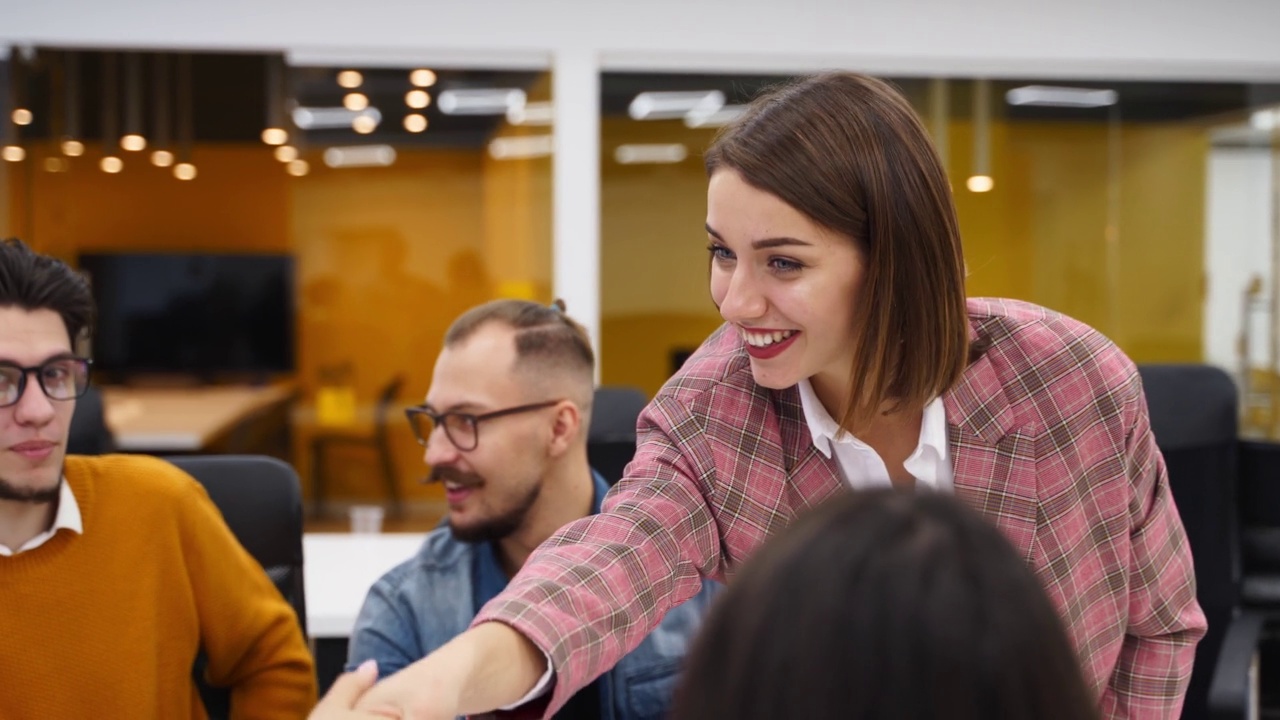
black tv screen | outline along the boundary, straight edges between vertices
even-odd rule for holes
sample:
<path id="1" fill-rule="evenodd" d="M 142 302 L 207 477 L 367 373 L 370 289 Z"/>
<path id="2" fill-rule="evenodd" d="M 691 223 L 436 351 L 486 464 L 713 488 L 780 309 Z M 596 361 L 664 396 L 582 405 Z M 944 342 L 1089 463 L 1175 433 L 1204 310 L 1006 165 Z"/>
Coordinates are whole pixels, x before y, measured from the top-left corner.
<path id="1" fill-rule="evenodd" d="M 93 342 L 94 368 L 113 373 L 162 373 L 227 374 L 285 372 L 295 370 L 295 317 L 293 260 L 291 256 L 247 254 L 126 254 L 82 254 L 80 265 L 90 278 L 98 312 Z"/>

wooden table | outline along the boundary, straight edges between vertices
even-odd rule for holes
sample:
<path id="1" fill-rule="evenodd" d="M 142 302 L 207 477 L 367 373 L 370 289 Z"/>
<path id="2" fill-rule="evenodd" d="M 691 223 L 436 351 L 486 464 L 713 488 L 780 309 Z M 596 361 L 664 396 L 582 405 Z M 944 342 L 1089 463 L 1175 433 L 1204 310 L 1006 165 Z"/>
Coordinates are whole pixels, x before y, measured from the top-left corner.
<path id="1" fill-rule="evenodd" d="M 100 388 L 103 398 L 106 423 L 114 434 L 117 448 L 125 452 L 197 452 L 206 450 L 253 417 L 276 406 L 288 403 L 296 395 L 296 387 L 292 382 L 257 386 L 241 385 L 183 387 L 179 388 L 104 386 Z"/>

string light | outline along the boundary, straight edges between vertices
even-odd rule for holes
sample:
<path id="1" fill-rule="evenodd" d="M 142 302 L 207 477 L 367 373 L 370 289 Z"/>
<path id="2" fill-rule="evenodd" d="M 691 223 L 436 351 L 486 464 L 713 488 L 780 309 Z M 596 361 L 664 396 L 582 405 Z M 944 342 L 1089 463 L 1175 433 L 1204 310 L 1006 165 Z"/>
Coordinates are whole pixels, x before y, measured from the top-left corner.
<path id="1" fill-rule="evenodd" d="M 366 109 L 369 104 L 367 96 L 361 93 L 353 92 L 345 95 L 343 99 L 343 106 L 347 109 L 353 111 L 360 111 Z"/>
<path id="2" fill-rule="evenodd" d="M 409 132 L 414 133 L 418 133 L 427 129 L 428 125 L 428 121 L 426 117 L 420 114 L 415 114 L 406 115 L 403 122 L 404 128 Z"/>

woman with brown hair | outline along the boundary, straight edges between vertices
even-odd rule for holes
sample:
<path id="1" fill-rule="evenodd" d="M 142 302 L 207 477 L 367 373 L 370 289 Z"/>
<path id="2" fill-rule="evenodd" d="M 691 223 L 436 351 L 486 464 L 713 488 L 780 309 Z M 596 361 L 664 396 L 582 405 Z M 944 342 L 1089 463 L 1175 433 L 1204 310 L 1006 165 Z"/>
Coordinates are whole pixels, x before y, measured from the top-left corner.
<path id="1" fill-rule="evenodd" d="M 392 709 L 413 718 L 445 718 L 511 704 L 549 714 L 640 642 L 668 609 L 697 593 L 704 578 L 727 579 L 771 535 L 786 527 L 798 513 L 848 490 L 890 486 L 951 493 L 999 527 L 1037 576 L 1058 610 L 1104 717 L 1176 717 L 1205 620 L 1196 602 L 1191 556 L 1154 440 L 1136 367 L 1112 342 L 1080 322 L 1020 301 L 965 298 L 962 250 L 948 181 L 919 118 L 897 91 L 879 80 L 849 72 L 804 78 L 763 95 L 716 139 L 706 156 L 711 295 L 726 321 L 659 392 L 639 420 L 637 455 L 599 515 L 567 526 L 534 554 L 505 592 L 484 608 L 470 632 L 367 692 L 357 707 Z"/>

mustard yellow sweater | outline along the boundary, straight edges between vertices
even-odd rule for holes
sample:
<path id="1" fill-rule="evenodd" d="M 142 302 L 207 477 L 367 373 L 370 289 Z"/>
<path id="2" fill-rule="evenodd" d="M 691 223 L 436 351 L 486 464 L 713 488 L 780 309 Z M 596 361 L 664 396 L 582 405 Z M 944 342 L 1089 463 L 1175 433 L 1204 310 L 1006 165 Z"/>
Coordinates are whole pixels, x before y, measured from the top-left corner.
<path id="1" fill-rule="evenodd" d="M 63 529 L 42 546 L 10 557 L 0 557 L 0 716 L 3 720 L 104 718 L 157 719 L 205 718 L 204 709 L 192 680 L 193 661 L 201 647 L 207 653 L 209 683 L 232 688 L 233 718 L 304 718 L 316 702 L 315 670 L 295 615 L 257 563 L 236 541 L 200 484 L 165 461 L 139 456 L 67 457 L 64 473 L 82 513 L 83 535 Z"/>

